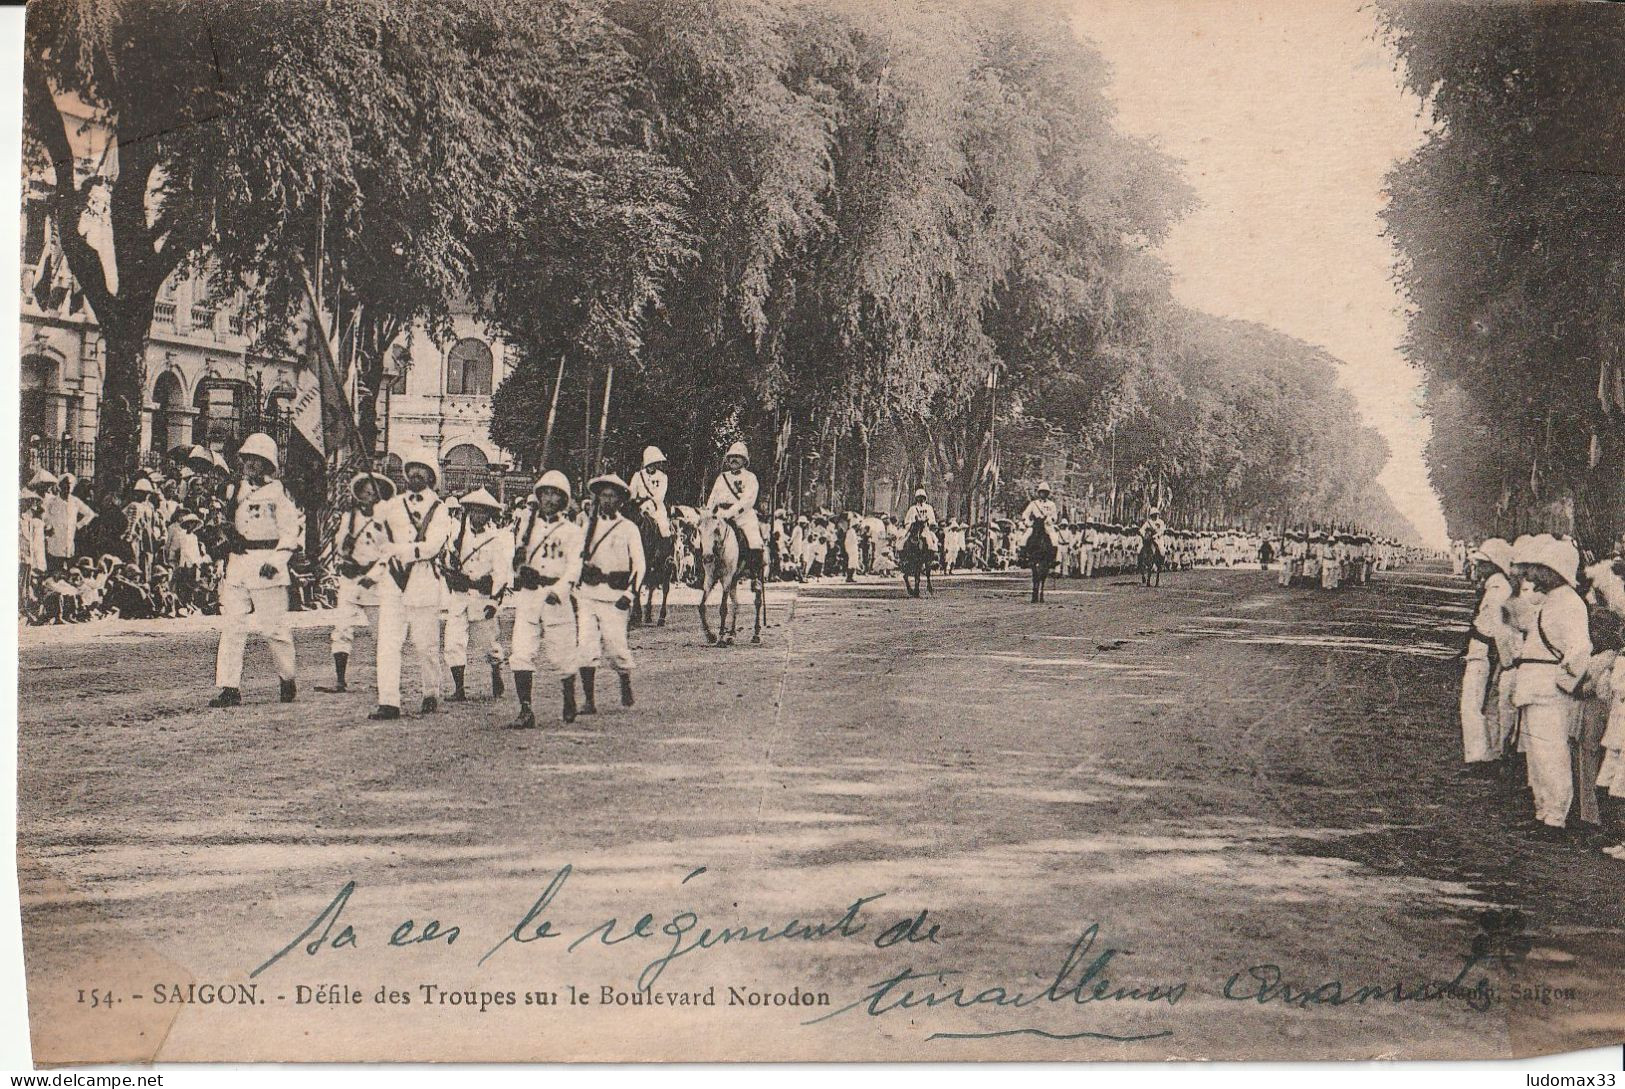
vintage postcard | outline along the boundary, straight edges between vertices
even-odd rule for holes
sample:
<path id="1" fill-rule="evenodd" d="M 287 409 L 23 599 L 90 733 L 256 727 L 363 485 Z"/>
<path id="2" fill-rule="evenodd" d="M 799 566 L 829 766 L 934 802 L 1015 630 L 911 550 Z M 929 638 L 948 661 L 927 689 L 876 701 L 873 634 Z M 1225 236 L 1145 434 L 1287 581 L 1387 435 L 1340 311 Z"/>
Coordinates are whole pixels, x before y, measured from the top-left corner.
<path id="1" fill-rule="evenodd" d="M 20 307 L 18 864 L 33 1058 L 42 1066 L 107 1062 L 1507 1059 L 1625 1042 L 1625 131 L 1625 9 L 1615 4 L 1351 0 L 36 0 L 27 12 Z"/>

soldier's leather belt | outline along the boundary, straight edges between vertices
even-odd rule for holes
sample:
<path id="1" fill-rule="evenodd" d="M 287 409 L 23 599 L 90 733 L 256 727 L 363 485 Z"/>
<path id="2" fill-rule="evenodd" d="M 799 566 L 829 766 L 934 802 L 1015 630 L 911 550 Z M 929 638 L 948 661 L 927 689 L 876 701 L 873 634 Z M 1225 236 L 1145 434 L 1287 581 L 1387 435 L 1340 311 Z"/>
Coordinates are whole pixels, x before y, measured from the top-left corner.
<path id="1" fill-rule="evenodd" d="M 279 539 L 251 539 L 243 538 L 240 543 L 242 550 L 269 550 L 276 549 L 279 544 Z"/>
<path id="2" fill-rule="evenodd" d="M 596 585 L 607 585 L 613 589 L 623 591 L 629 589 L 631 581 L 631 575 L 629 571 L 604 572 L 594 566 L 586 565 L 583 569 L 581 581 L 583 585 L 591 586 Z"/>

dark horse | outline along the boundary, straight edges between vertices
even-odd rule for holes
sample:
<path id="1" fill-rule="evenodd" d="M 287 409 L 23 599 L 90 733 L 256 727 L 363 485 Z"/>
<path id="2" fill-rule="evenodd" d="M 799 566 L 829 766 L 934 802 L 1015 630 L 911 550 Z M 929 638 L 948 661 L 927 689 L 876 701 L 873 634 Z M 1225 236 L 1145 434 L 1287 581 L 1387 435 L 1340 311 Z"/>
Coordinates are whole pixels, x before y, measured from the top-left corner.
<path id="1" fill-rule="evenodd" d="M 667 603 L 672 583 L 675 577 L 675 537 L 662 537 L 654 520 L 640 504 L 631 504 L 626 514 L 638 527 L 646 563 L 646 571 L 641 583 L 632 590 L 633 605 L 629 620 L 632 625 L 647 624 L 653 620 L 653 606 L 656 589 L 660 591 L 661 601 L 657 625 L 662 626 L 666 623 Z"/>
<path id="2" fill-rule="evenodd" d="M 1022 551 L 1021 563 L 1032 571 L 1032 603 L 1043 602 L 1045 585 L 1057 558 L 1056 548 L 1047 531 L 1045 519 L 1035 518 Z"/>
<path id="3" fill-rule="evenodd" d="M 1137 569 L 1144 585 L 1148 587 L 1160 585 L 1160 575 L 1165 565 L 1166 560 L 1160 544 L 1155 536 L 1146 535 L 1142 537 L 1142 542 L 1137 561 Z"/>
<path id="4" fill-rule="evenodd" d="M 922 573 L 927 591 L 934 594 L 931 582 L 930 570 L 932 555 L 925 540 L 922 523 L 916 522 L 910 527 L 899 551 L 898 563 L 908 596 L 919 597 Z"/>

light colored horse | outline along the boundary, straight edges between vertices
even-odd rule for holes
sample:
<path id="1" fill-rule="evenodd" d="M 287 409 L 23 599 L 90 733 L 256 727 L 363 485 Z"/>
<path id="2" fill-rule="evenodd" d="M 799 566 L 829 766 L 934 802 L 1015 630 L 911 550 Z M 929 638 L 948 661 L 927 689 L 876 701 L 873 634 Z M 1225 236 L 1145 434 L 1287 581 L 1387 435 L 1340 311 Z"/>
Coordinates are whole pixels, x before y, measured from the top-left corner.
<path id="1" fill-rule="evenodd" d="M 698 607 L 707 642 L 714 645 L 733 645 L 737 631 L 738 599 L 738 583 L 745 574 L 739 537 L 732 524 L 708 511 L 700 522 L 696 536 L 702 575 L 701 595 Z M 763 588 L 758 574 L 751 579 L 754 592 L 754 631 L 750 642 L 759 644 L 765 606 Z M 714 586 L 718 588 L 718 628 L 713 632 L 707 613 L 707 602 Z"/>

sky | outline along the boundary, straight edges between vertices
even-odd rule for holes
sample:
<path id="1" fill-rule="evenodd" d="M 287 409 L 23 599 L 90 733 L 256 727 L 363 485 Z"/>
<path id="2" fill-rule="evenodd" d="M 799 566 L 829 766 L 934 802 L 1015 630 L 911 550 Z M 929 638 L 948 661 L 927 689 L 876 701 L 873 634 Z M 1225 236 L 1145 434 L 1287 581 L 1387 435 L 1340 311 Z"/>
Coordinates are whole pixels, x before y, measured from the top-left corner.
<path id="1" fill-rule="evenodd" d="M 1359 0 L 1075 0 L 1077 31 L 1096 45 L 1114 70 L 1112 91 L 1123 131 L 1147 137 L 1179 161 L 1201 204 L 1174 229 L 1160 253 L 1173 269 L 1175 297 L 1187 306 L 1221 316 L 1259 322 L 1324 348 L 1343 362 L 1340 379 L 1393 450 L 1380 482 L 1427 542 L 1444 543 L 1446 527 L 1421 456 L 1428 425 L 1421 412 L 1420 376 L 1397 351 L 1405 331 L 1404 302 L 1390 279 L 1395 254 L 1380 230 L 1384 174 L 1419 144 L 1428 128 L 1420 100 L 1401 87 L 1391 49 L 1375 35 L 1375 21 Z"/>

